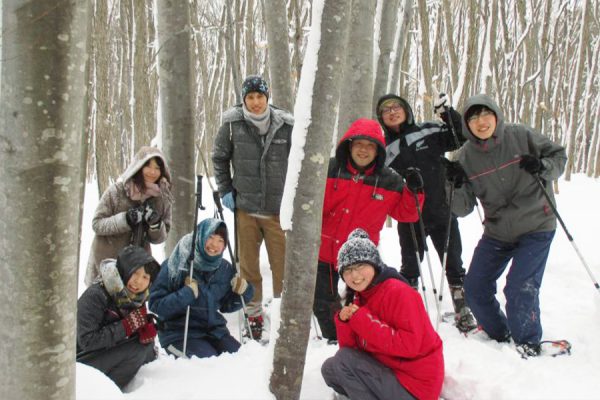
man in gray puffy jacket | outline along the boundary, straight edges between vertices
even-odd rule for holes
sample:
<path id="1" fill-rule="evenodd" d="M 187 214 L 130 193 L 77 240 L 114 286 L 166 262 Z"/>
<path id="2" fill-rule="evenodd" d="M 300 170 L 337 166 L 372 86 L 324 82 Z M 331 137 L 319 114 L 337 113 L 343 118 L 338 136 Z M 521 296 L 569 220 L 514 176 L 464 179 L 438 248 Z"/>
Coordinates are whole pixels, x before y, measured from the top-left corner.
<path id="1" fill-rule="evenodd" d="M 287 170 L 288 157 L 291 145 L 291 134 L 293 126 L 293 117 L 287 112 L 268 104 L 269 90 L 266 82 L 261 76 L 251 75 L 244 80 L 242 87 L 243 103 L 235 106 L 223 114 L 222 123 L 215 140 L 212 157 L 217 185 L 223 204 L 235 213 L 241 275 L 256 288 L 254 296 L 248 307 L 248 311 L 253 339 L 261 339 L 263 325 L 262 304 L 262 281 L 259 258 L 261 243 L 265 242 L 272 274 L 273 294 L 277 299 L 281 295 L 284 269 L 285 247 L 285 235 L 279 224 L 279 214 Z"/>
<path id="2" fill-rule="evenodd" d="M 565 149 L 527 126 L 505 123 L 502 111 L 492 99 L 485 95 L 477 95 L 468 99 L 463 110 L 464 132 L 468 133 L 468 141 L 459 151 L 458 162 L 448 164 L 447 172 L 457 188 L 452 210 L 460 217 L 471 213 L 479 197 L 485 213 L 484 233 L 474 252 L 464 285 L 467 302 L 478 322 L 491 338 L 501 342 L 513 339 L 523 357 L 539 355 L 542 330 L 540 321 L 539 292 L 551 243 L 556 229 L 556 219 L 537 180 L 541 180 L 552 199 L 551 181 L 556 179 L 562 174 L 566 161 Z M 504 291 L 506 299 L 506 314 L 502 311 L 496 297 L 496 281 L 501 276 L 512 258 L 512 264 L 507 276 Z"/>

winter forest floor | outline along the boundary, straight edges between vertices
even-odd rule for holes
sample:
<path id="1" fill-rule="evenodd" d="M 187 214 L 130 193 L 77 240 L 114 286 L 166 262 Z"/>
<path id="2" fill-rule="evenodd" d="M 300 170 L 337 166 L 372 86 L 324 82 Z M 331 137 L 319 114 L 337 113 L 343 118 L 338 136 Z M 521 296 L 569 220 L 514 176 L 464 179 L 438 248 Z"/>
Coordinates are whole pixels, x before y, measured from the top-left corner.
<path id="1" fill-rule="evenodd" d="M 522 360 L 512 344 L 500 344 L 486 340 L 483 333 L 467 338 L 462 335 L 450 323 L 442 323 L 438 331 L 443 340 L 446 375 L 442 395 L 444 399 L 600 399 L 600 295 L 561 228 L 559 226 L 551 251 L 541 291 L 541 304 L 544 339 L 569 339 L 573 345 L 572 356 L 546 357 Z M 268 388 L 275 340 L 264 346 L 254 342 L 244 344 L 238 353 L 207 359 L 176 360 L 162 351 L 157 361 L 143 366 L 124 394 L 103 374 L 88 366 L 77 364 L 77 400 L 107 399 L 274 399 Z M 600 223 L 600 181 L 575 174 L 570 182 L 559 181 L 558 209 L 576 243 L 596 278 L 600 278 L 600 259 L 595 252 L 598 241 L 597 230 Z M 301 399 L 306 400 L 332 399 L 332 392 L 321 379 L 320 368 L 323 361 L 334 354 L 337 348 L 317 339 L 312 326 L 307 352 Z M 80 294 L 83 290 L 83 276 L 92 236 L 91 218 L 98 200 L 94 185 L 88 185 L 85 204 L 81 255 Z M 476 211 L 466 218 L 459 220 L 463 244 L 463 260 L 467 268 L 473 251 L 482 231 L 478 215 Z M 398 269 L 400 262 L 396 225 L 383 229 L 379 248 L 386 263 Z M 269 307 L 271 314 L 271 339 L 276 336 L 280 301 L 273 301 Z M 266 255 L 263 247 L 262 266 L 265 294 L 269 297 L 271 280 Z M 429 308 L 434 325 L 436 314 L 428 272 L 424 271 L 428 290 Z M 430 253 L 435 277 L 435 285 L 439 286 L 441 267 L 434 250 Z M 235 337 L 239 335 L 239 313 L 228 315 L 230 330 Z M 452 309 L 446 285 L 442 307 L 444 312 Z M 164 257 L 162 249 L 158 246 L 153 253 L 160 262 Z M 213 208 L 210 204 L 200 218 L 213 216 Z M 499 301 L 503 303 L 503 276 L 499 282 Z M 227 223 L 232 223 L 232 213 L 226 212 Z M 207 192 L 203 198 L 211 199 Z"/>

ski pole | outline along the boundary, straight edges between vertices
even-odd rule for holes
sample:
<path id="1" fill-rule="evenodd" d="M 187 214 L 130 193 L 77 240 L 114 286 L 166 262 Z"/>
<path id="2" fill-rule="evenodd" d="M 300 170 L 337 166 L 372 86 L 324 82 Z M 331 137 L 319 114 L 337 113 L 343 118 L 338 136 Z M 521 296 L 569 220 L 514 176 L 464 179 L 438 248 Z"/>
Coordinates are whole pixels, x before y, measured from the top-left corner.
<path id="1" fill-rule="evenodd" d="M 427 303 L 426 288 L 425 283 L 423 277 L 421 263 L 421 258 L 420 254 L 418 241 L 416 236 L 416 232 L 413 223 L 409 223 L 412 238 L 415 249 L 418 269 L 419 273 L 419 278 L 421 281 L 421 290 L 425 307 L 428 315 L 429 315 L 428 302 Z"/>
<path id="2" fill-rule="evenodd" d="M 191 248 L 190 253 L 186 262 L 189 267 L 189 275 L 190 283 L 193 279 L 193 266 L 195 243 L 197 235 L 197 229 L 198 209 L 204 210 L 205 208 L 202 204 L 202 175 L 197 175 L 196 186 L 196 204 L 194 216 L 194 226 L 192 236 Z M 186 350 L 187 344 L 188 332 L 189 326 L 190 308 L 189 304 L 186 309 L 186 314 L 184 331 L 183 350 L 182 348 L 183 357 L 187 358 Z"/>
<path id="3" fill-rule="evenodd" d="M 436 308 L 438 314 L 437 319 L 441 318 L 441 314 L 440 305 L 438 301 L 436 287 L 434 281 L 434 277 L 428 247 L 426 240 L 426 233 L 423 220 L 420 206 L 417 193 L 413 193 L 415 200 L 416 207 L 419 219 L 418 223 L 420 228 L 424 252 L 427 262 L 430 275 L 431 282 L 433 295 Z"/>
<path id="4" fill-rule="evenodd" d="M 565 224 L 552 200 L 545 187 L 539 175 L 534 175 L 535 179 L 543 193 L 551 208 L 553 212 L 557 218 L 567 237 L 577 254 L 580 260 L 585 268 L 595 287 L 600 294 L 600 286 L 594 276 L 591 270 L 576 245 L 572 236 L 567 229 Z"/>
<path id="5" fill-rule="evenodd" d="M 454 197 L 454 182 L 450 181 L 451 185 L 449 194 L 448 199 L 448 204 L 449 214 L 447 230 L 444 245 L 442 264 L 442 271 L 440 279 L 440 290 L 438 300 L 441 305 L 443 299 L 444 279 L 446 274 L 448 258 L 448 251 L 450 239 L 452 222 L 452 205 Z M 439 325 L 439 323 L 442 317 L 441 314 L 438 314 L 438 318 L 436 322 L 436 332 Z"/>
<path id="6" fill-rule="evenodd" d="M 234 258 L 234 254 L 231 247 L 231 240 L 227 240 L 227 245 L 230 258 L 236 269 L 237 274 L 240 274 L 239 261 L 237 257 L 237 226 L 236 214 L 234 210 L 234 239 L 236 242 L 236 258 Z M 218 191 L 213 191 L 213 199 L 217 209 L 219 215 L 221 220 L 224 221 L 223 208 L 220 199 Z M 253 336 L 250 327 L 245 301 L 242 295 L 240 293 L 240 298 L 242 305 L 243 315 L 251 340 L 253 340 Z M 243 336 L 240 333 L 240 342 Z"/>

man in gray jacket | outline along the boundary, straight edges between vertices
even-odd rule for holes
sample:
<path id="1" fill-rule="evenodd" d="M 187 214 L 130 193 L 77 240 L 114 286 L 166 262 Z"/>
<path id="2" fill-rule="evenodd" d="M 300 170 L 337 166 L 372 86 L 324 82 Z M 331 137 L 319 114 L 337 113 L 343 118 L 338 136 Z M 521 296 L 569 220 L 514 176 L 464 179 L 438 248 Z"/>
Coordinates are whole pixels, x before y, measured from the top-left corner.
<path id="1" fill-rule="evenodd" d="M 242 87 L 243 103 L 235 106 L 223 114 L 222 123 L 215 140 L 212 157 L 217 186 L 224 205 L 234 212 L 237 220 L 237 234 L 241 276 L 253 285 L 255 289 L 254 297 L 248 305 L 249 320 L 253 338 L 259 340 L 262 334 L 263 323 L 262 306 L 262 281 L 259 258 L 261 243 L 265 241 L 272 275 L 273 295 L 277 298 L 281 296 L 284 270 L 285 246 L 285 235 L 279 224 L 279 213 L 287 169 L 288 157 L 291 145 L 291 134 L 293 126 L 293 117 L 287 112 L 268 104 L 269 89 L 266 82 L 261 76 L 251 75 L 244 80 Z"/>
<path id="2" fill-rule="evenodd" d="M 502 112 L 496 103 L 487 95 L 476 95 L 467 100 L 463 113 L 464 132 L 468 133 L 468 141 L 459 151 L 458 162 L 449 163 L 448 174 L 457 188 L 452 210 L 460 217 L 471 213 L 479 197 L 485 213 L 484 233 L 474 252 L 464 285 L 467 302 L 478 322 L 490 337 L 500 342 L 513 339 L 520 353 L 525 357 L 539 355 L 542 330 L 540 321 L 539 292 L 551 243 L 556 229 L 556 219 L 537 180 L 541 180 L 552 197 L 551 182 L 562 174 L 566 161 L 565 149 L 528 127 L 521 125 L 505 123 Z M 496 282 L 512 258 L 512 264 L 507 276 L 504 291 L 506 299 L 506 315 L 501 309 L 496 297 Z"/>

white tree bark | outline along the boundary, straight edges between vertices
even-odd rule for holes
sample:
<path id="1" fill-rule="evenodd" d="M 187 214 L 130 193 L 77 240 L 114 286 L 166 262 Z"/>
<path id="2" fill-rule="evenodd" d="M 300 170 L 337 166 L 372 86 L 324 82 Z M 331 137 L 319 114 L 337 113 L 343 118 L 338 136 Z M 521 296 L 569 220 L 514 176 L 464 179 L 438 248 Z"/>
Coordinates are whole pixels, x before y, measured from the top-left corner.
<path id="1" fill-rule="evenodd" d="M 393 49 L 397 23 L 397 18 L 398 0 L 387 0 L 382 2 L 382 9 L 381 24 L 379 38 L 379 54 L 375 79 L 373 94 L 372 104 L 375 105 L 378 99 L 387 92 L 391 62 L 391 54 Z M 375 111 L 373 108 L 371 116 L 375 118 Z"/>
<path id="2" fill-rule="evenodd" d="M 76 321 L 78 248 L 83 179 L 83 157 L 82 150 L 86 85 L 85 81 L 88 19 L 88 1 L 63 2 L 59 8 L 52 2 L 29 2 L 3 0 L 2 74 L 0 121 L 0 246 L 2 279 L 0 286 L 0 399 L 75 399 L 75 329 Z"/>

